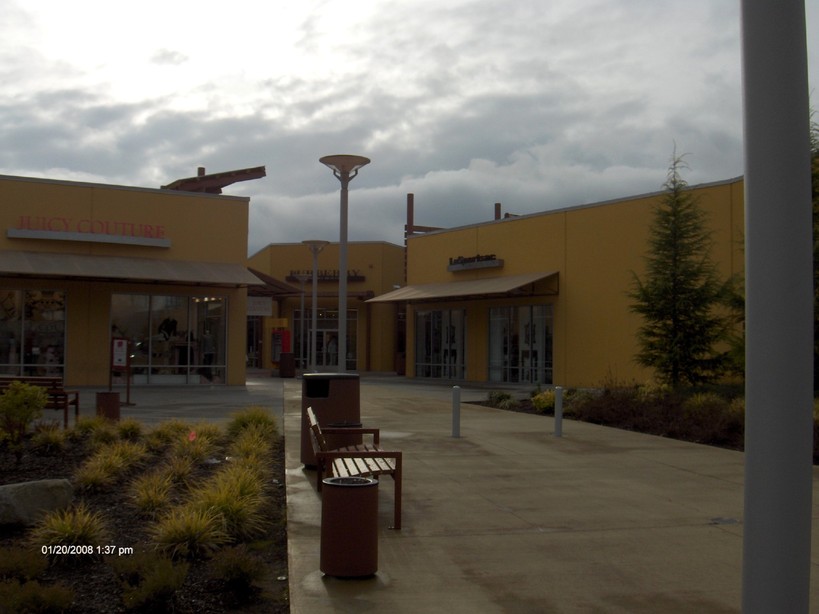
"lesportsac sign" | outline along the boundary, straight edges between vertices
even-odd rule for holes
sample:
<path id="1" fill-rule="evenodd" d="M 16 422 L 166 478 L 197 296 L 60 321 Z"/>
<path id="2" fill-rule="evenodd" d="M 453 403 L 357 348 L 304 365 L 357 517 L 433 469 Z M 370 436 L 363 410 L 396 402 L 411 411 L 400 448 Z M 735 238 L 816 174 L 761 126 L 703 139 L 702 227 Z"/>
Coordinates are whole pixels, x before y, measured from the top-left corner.
<path id="1" fill-rule="evenodd" d="M 483 255 L 479 254 L 471 257 L 457 256 L 459 257 L 449 258 L 449 262 L 447 270 L 451 272 L 467 270 L 490 268 L 499 268 L 504 266 L 504 260 L 497 258 L 495 254 L 491 254 Z"/>

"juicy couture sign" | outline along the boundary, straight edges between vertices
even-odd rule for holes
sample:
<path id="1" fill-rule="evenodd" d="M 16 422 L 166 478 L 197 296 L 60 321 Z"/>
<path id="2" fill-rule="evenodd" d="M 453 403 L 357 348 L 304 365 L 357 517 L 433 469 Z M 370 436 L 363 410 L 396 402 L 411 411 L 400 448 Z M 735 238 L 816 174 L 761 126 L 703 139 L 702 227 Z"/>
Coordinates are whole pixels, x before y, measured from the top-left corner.
<path id="1" fill-rule="evenodd" d="M 23 215 L 18 218 L 16 227 L 8 229 L 7 234 L 8 238 L 21 238 L 135 244 L 162 247 L 170 247 L 170 241 L 167 237 L 164 225 L 135 222 L 124 220 L 113 220 L 82 218 L 74 218 L 58 216 L 43 216 Z"/>

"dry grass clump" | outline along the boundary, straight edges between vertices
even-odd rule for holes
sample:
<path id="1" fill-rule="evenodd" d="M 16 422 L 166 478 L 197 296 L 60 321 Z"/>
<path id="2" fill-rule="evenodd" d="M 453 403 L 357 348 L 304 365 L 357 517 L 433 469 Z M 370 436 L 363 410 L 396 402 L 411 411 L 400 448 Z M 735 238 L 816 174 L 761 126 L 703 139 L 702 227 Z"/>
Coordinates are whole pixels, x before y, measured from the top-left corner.
<path id="1" fill-rule="evenodd" d="M 48 514 L 29 532 L 29 543 L 40 552 L 45 547 L 45 552 L 53 562 L 82 562 L 99 558 L 93 546 L 107 544 L 109 532 L 101 513 L 89 511 L 84 502 L 67 510 L 57 511 Z M 69 547 L 86 546 L 92 546 L 91 553 L 83 550 L 70 555 L 63 555 L 59 549 L 53 546 L 65 546 Z"/>

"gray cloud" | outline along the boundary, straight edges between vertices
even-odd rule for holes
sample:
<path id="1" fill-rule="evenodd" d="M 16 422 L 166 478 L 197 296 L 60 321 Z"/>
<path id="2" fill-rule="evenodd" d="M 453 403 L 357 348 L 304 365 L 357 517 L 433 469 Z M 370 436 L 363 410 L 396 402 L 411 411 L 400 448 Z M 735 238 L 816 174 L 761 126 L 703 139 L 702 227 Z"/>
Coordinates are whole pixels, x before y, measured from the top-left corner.
<path id="1" fill-rule="evenodd" d="M 689 152 L 687 181 L 695 183 L 731 178 L 742 173 L 741 95 L 738 6 L 701 0 L 680 4 L 643 0 L 523 1 L 512 3 L 471 0 L 450 3 L 398 0 L 383 4 L 330 43 L 325 35 L 334 26 L 322 13 L 332 5 L 315 3 L 316 8 L 298 24 L 291 57 L 270 55 L 270 73 L 244 75 L 243 58 L 269 53 L 270 40 L 242 40 L 234 74 L 220 74 L 211 82 L 192 83 L 184 79 L 199 61 L 195 54 L 167 39 L 145 50 L 146 62 L 185 85 L 133 99 L 117 98 L 109 87 L 88 86 L 92 67 L 68 66 L 62 58 L 47 58 L 31 46 L 0 42 L 0 76 L 11 85 L 0 94 L 0 172 L 155 187 L 194 174 L 198 165 L 213 172 L 264 164 L 268 172 L 266 179 L 233 185 L 227 192 L 251 197 L 250 251 L 270 242 L 338 237 L 338 183 L 317 158 L 330 153 L 359 153 L 373 158 L 350 186 L 350 237 L 355 240 L 402 240 L 406 192 L 416 193 L 417 223 L 440 227 L 491 219 L 493 202 L 502 202 L 506 211 L 525 213 L 660 190 L 672 149 Z M 817 80 L 817 11 L 809 6 L 812 86 Z M 295 56 L 323 60 L 316 74 L 288 68 Z M 13 22 L 25 33 L 37 24 L 19 9 Z M 193 109 L 181 103 L 187 96 L 204 101 Z"/>

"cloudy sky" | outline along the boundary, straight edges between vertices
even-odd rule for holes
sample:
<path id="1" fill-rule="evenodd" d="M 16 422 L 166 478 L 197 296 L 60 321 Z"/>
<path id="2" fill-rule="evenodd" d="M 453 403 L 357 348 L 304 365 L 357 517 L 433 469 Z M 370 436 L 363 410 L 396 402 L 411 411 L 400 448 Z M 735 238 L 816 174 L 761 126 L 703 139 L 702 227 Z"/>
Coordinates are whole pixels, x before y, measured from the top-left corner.
<path id="1" fill-rule="evenodd" d="M 233 185 L 225 193 L 251 196 L 250 254 L 269 243 L 338 238 L 338 182 L 317 159 L 325 154 L 356 153 L 373 159 L 350 185 L 350 239 L 402 242 L 407 192 L 415 193 L 416 224 L 449 227 L 491 219 L 495 201 L 507 212 L 526 213 L 660 190 L 672 151 L 688 153 L 686 180 L 693 184 L 742 175 L 740 29 L 738 0 L 445 0 L 233 0 L 229 2 L 144 0 L 138 4 L 95 0 L 0 0 L 0 174 L 55 178 L 149 187 L 195 175 L 198 165 L 214 172 L 265 165 L 267 178 Z M 819 107 L 819 2 L 807 1 L 811 104 Z"/>

